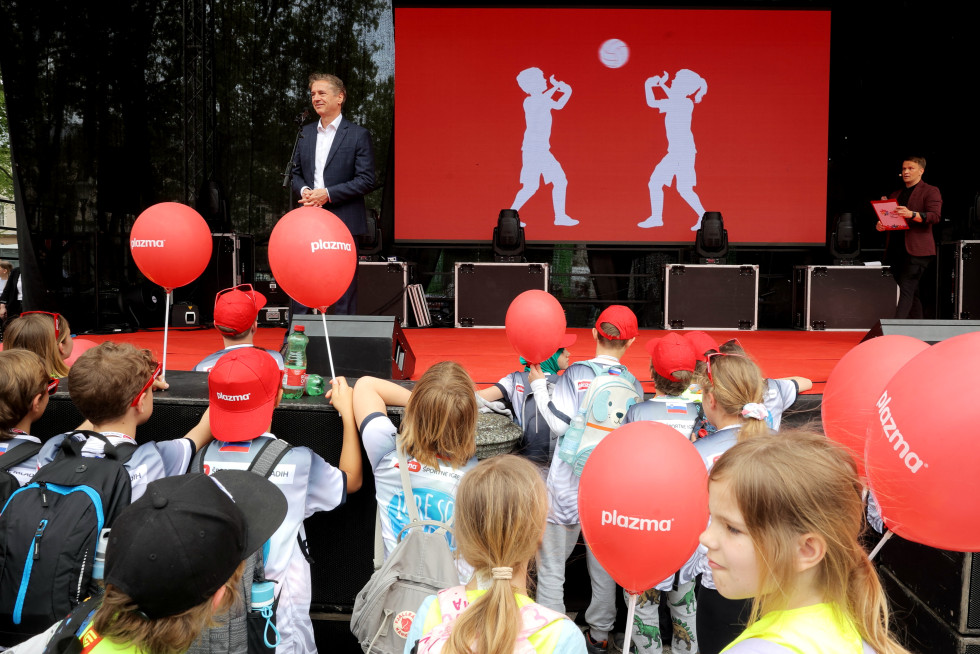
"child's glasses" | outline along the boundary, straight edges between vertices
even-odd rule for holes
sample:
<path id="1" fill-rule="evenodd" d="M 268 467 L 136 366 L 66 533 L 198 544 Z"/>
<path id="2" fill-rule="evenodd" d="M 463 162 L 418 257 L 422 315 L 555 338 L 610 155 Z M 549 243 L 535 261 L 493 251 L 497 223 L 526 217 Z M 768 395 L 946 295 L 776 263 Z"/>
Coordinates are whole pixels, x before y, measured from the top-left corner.
<path id="1" fill-rule="evenodd" d="M 154 372 L 150 378 L 137 394 L 130 406 L 135 407 L 137 406 L 141 396 L 151 387 L 154 381 L 162 372 L 162 363 L 157 362 Z"/>
<path id="2" fill-rule="evenodd" d="M 60 335 L 59 325 L 60 319 L 60 314 L 56 313 L 52 313 L 43 311 L 28 311 L 20 313 L 21 315 L 38 314 L 51 316 L 54 323 L 55 339 L 57 343 Z"/>

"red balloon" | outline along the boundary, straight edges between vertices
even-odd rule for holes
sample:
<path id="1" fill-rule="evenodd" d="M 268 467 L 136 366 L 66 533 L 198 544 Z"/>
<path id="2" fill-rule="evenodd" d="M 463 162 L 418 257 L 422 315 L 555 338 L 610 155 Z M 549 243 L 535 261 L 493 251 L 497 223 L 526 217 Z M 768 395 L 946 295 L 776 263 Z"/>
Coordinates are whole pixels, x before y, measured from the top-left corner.
<path id="1" fill-rule="evenodd" d="M 528 290 L 517 296 L 511 303 L 506 313 L 505 324 L 507 337 L 517 353 L 530 363 L 540 363 L 551 357 L 558 349 L 565 333 L 566 323 L 564 312 L 558 300 L 543 290 Z"/>
<path id="2" fill-rule="evenodd" d="M 607 572 L 630 593 L 637 594 L 653 587 L 678 570 L 691 557 L 698 545 L 698 538 L 708 523 L 707 471 L 701 457 L 690 441 L 673 428 L 652 421 L 639 421 L 618 428 L 597 445 L 584 466 L 579 487 L 579 512 L 586 543 Z"/>
<path id="3" fill-rule="evenodd" d="M 348 288 L 355 273 L 357 264 L 357 252 L 353 237 L 344 223 L 332 213 L 316 207 L 300 207 L 289 212 L 278 221 L 270 236 L 268 251 L 269 262 L 274 278 L 290 297 L 307 306 L 324 310 L 338 300 Z"/>
<path id="4" fill-rule="evenodd" d="M 152 206 L 143 211 L 134 223 L 130 236 L 130 246 L 133 258 L 139 269 L 148 279 L 161 286 L 168 292 L 193 281 L 205 270 L 210 259 L 212 250 L 212 237 L 209 226 L 197 211 L 185 205 L 171 202 L 164 202 Z"/>
<path id="5" fill-rule="evenodd" d="M 899 369 L 914 357 L 929 347 L 925 342 L 909 336 L 899 335 L 884 335 L 861 343 L 845 354 L 833 369 L 826 384 L 821 404 L 822 425 L 827 436 L 846 447 L 852 454 L 862 478 L 866 476 L 864 464 L 865 443 L 869 419 L 877 412 L 874 406 L 885 385 Z"/>
<path id="6" fill-rule="evenodd" d="M 947 339 L 928 348 L 908 362 L 885 385 L 875 402 L 875 410 L 868 424 L 865 462 L 870 486 L 881 508 L 886 526 L 903 538 L 936 548 L 960 551 L 980 551 L 980 444 L 974 428 L 980 422 L 980 403 L 972 399 L 973 390 L 980 387 L 980 331 Z"/>
<path id="7" fill-rule="evenodd" d="M 82 338 L 74 338 L 73 341 L 72 351 L 69 357 L 64 360 L 67 367 L 71 367 L 78 358 L 87 350 L 97 346 L 98 343 Z"/>

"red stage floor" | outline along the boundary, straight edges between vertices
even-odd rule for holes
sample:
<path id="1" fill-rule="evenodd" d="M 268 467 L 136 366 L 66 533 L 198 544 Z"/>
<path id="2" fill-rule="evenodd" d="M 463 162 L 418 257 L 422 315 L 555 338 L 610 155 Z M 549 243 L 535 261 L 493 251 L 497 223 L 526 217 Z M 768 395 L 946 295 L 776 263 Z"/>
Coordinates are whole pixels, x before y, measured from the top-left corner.
<path id="1" fill-rule="evenodd" d="M 837 361 L 864 336 L 864 332 L 744 331 L 715 331 L 710 334 L 720 342 L 736 337 L 758 361 L 766 376 L 777 377 L 796 375 L 811 378 L 815 384 L 811 393 L 822 393 L 823 385 Z M 518 358 L 510 344 L 503 329 L 467 328 L 426 328 L 404 330 L 416 358 L 415 380 L 433 363 L 448 359 L 459 361 L 480 386 L 491 384 L 519 367 Z M 169 334 L 167 365 L 170 370 L 189 370 L 206 355 L 221 348 L 221 339 L 213 329 L 171 329 Z M 162 356 L 164 335 L 161 329 L 128 334 L 86 335 L 79 338 L 97 342 L 108 340 L 130 342 L 150 349 L 158 357 Z M 642 380 L 649 381 L 649 358 L 642 344 L 648 339 L 663 336 L 666 332 L 658 330 L 644 330 L 625 358 L 625 364 Z M 578 336 L 578 341 L 571 348 L 573 361 L 590 358 L 594 351 L 589 329 L 569 329 Z M 256 338 L 256 345 L 277 350 L 283 339 L 284 328 L 260 328 Z M 653 384 L 644 384 L 651 393 Z"/>

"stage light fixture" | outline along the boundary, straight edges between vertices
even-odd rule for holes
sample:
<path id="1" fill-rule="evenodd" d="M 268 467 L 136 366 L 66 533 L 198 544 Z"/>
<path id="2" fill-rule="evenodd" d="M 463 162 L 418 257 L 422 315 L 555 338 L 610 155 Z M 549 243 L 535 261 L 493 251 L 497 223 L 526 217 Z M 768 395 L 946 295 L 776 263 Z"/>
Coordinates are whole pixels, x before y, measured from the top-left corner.
<path id="1" fill-rule="evenodd" d="M 722 258 L 727 255 L 728 247 L 728 236 L 724 226 L 722 213 L 714 211 L 704 212 L 701 222 L 701 227 L 697 230 L 695 240 L 695 250 L 702 263 L 720 263 Z"/>
<path id="2" fill-rule="evenodd" d="M 493 240 L 494 262 L 515 263 L 523 262 L 524 258 L 525 243 L 524 230 L 521 224 L 518 211 L 510 209 L 502 209 L 498 216 L 498 222 L 493 231 Z"/>
<path id="3" fill-rule="evenodd" d="M 852 213 L 841 213 L 836 220 L 835 227 L 830 239 L 829 246 L 830 253 L 834 260 L 834 265 L 859 265 L 860 245 L 860 234 L 857 229 Z"/>

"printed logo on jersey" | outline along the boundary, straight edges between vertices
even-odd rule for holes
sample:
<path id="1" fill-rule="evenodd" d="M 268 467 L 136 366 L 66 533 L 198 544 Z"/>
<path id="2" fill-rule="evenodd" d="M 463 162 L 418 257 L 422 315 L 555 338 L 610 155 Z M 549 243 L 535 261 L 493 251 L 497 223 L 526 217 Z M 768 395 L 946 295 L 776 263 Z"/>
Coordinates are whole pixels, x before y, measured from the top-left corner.
<path id="1" fill-rule="evenodd" d="M 421 518 L 444 522 L 450 522 L 453 515 L 455 499 L 452 495 L 438 490 L 421 488 L 413 488 L 416 504 Z M 404 492 L 403 491 L 392 497 L 388 509 L 388 514 L 392 527 L 395 538 L 409 522 Z M 437 529 L 433 526 L 426 526 L 424 530 L 430 533 Z"/>
<path id="2" fill-rule="evenodd" d="M 245 441 L 243 442 L 229 442 L 225 443 L 219 448 L 219 452 L 228 452 L 247 453 L 250 451 L 251 441 Z"/>
<path id="3" fill-rule="evenodd" d="M 602 510 L 601 515 L 600 525 L 608 524 L 623 528 L 632 530 L 651 531 L 670 531 L 672 526 L 673 518 L 669 519 L 659 519 L 661 520 L 622 515 L 615 510 L 610 511 Z"/>
<path id="4" fill-rule="evenodd" d="M 271 473 L 269 480 L 278 485 L 290 485 L 295 483 L 296 471 L 296 465 L 280 463 Z M 212 475 L 216 472 L 224 470 L 247 470 L 251 462 L 240 462 L 210 461 L 204 465 L 205 474 Z"/>
<path id="5" fill-rule="evenodd" d="M 129 470 L 131 485 L 134 487 L 141 483 L 147 483 L 146 479 L 148 470 L 146 464 L 142 464 Z"/>
<path id="6" fill-rule="evenodd" d="M 666 409 L 668 414 L 687 414 L 687 403 L 683 402 L 670 402 L 669 400 L 666 404 Z"/>
<path id="7" fill-rule="evenodd" d="M 525 388 L 523 384 L 518 382 L 515 386 L 515 390 L 517 394 L 524 393 Z"/>
<path id="8" fill-rule="evenodd" d="M 4 442 L 3 442 L 1 443 L 0 444 L 0 455 L 4 454 L 8 448 L 8 443 Z"/>
<path id="9" fill-rule="evenodd" d="M 334 250 L 353 251 L 350 243 L 335 241 L 327 241 L 320 239 L 322 240 L 317 240 L 311 241 L 311 252 L 315 252 L 319 250 Z"/>
<path id="10" fill-rule="evenodd" d="M 591 384 L 592 380 L 579 380 L 576 385 L 577 392 L 583 392 L 588 391 Z"/>
<path id="11" fill-rule="evenodd" d="M 421 463 L 414 459 L 409 460 L 407 465 L 409 472 L 419 472 L 422 468 Z M 401 468 L 397 460 L 392 464 L 395 469 Z"/>
<path id="12" fill-rule="evenodd" d="M 415 614 L 413 611 L 405 610 L 396 615 L 393 620 L 393 627 L 396 634 L 403 638 L 407 638 L 413 622 L 415 618 Z"/>
<path id="13" fill-rule="evenodd" d="M 879 410 L 879 419 L 886 438 L 894 446 L 894 450 L 913 474 L 919 471 L 923 466 L 928 467 L 912 449 L 909 443 L 901 433 L 890 410 L 889 406 L 891 399 L 886 389 L 876 403 Z"/>

